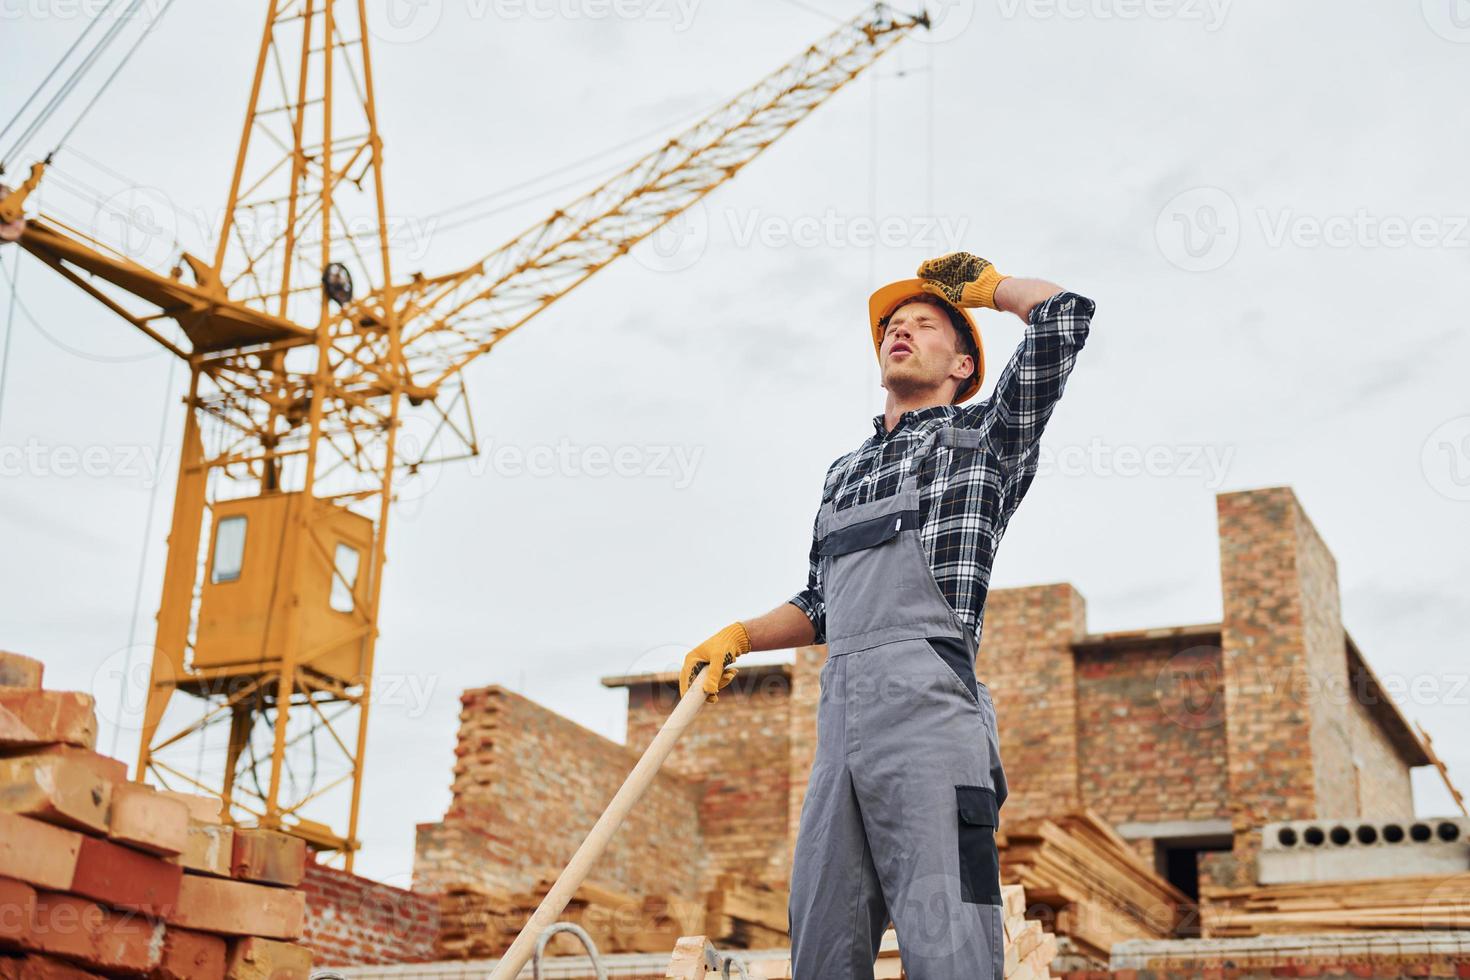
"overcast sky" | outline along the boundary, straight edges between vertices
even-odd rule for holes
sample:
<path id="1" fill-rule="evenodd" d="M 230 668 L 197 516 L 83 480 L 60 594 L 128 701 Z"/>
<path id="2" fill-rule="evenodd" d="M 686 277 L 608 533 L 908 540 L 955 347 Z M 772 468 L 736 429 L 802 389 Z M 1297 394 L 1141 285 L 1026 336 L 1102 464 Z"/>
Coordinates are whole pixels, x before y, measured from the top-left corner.
<path id="1" fill-rule="evenodd" d="M 406 884 L 416 822 L 439 820 L 447 804 L 460 690 L 501 683 L 618 740 L 626 699 L 598 677 L 674 666 L 685 648 L 731 620 L 768 610 L 803 585 L 811 522 L 827 463 L 864 439 L 883 400 L 863 319 L 867 292 L 936 253 L 968 247 L 1012 273 L 1046 276 L 1098 301 L 1094 330 L 1046 435 L 1043 470 L 1011 525 L 993 573 L 996 588 L 1068 580 L 1085 596 L 1092 631 L 1215 621 L 1220 615 L 1215 493 L 1290 484 L 1337 559 L 1346 624 L 1409 718 L 1423 721 L 1461 786 L 1470 787 L 1470 593 L 1470 336 L 1462 294 L 1470 267 L 1470 133 L 1457 109 L 1470 76 L 1470 7 L 1462 0 L 1357 5 L 1318 0 L 950 0 L 932 36 L 908 39 L 710 197 L 673 234 L 602 272 L 468 370 L 484 456 L 438 469 L 412 486 L 391 527 L 377 667 L 397 690 L 372 716 L 359 871 Z M 398 271 L 440 271 L 477 258 L 597 179 L 597 171 L 751 83 L 861 8 L 838 0 L 625 0 L 612 12 L 590 0 L 375 3 L 374 58 Z M 20 285 L 0 417 L 0 646 L 45 658 L 52 686 L 94 690 L 102 701 L 102 749 L 135 757 L 136 713 L 118 706 L 117 674 L 130 642 L 150 642 L 180 435 L 183 373 L 148 341 L 36 262 L 4 247 L 0 261 Z M 144 208 L 193 250 L 224 199 L 260 28 L 261 5 L 178 3 L 78 130 L 57 168 L 126 208 Z M 5 121 L 84 25 L 73 4 L 0 0 L 0 52 L 9 69 L 0 109 Z M 589 157 L 594 163 L 536 186 L 551 192 L 468 224 L 456 206 Z M 982 316 L 993 378 L 1022 336 L 1018 320 Z M 105 214 L 55 179 L 42 200 L 107 233 Z M 1420 814 L 1452 813 L 1450 798 L 1430 769 L 1413 782 Z M 624 446 L 624 474 L 586 472 Z M 171 241 L 139 242 L 145 258 L 168 263 Z"/>

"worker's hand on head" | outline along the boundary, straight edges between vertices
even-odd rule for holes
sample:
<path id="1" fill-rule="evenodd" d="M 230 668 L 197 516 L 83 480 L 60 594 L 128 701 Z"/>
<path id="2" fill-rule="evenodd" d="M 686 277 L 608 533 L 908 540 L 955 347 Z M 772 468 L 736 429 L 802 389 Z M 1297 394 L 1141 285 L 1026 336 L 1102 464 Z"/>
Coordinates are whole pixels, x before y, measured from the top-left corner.
<path id="1" fill-rule="evenodd" d="M 947 299 L 959 306 L 970 308 L 977 307 L 996 309 L 994 295 L 996 286 L 1007 277 L 1000 274 L 989 261 L 967 252 L 955 252 L 936 258 L 926 260 L 918 266 L 917 277 L 936 283 Z"/>
<path id="2" fill-rule="evenodd" d="M 718 692 L 732 681 L 736 673 L 732 665 L 736 658 L 750 651 L 750 642 L 743 623 L 735 622 L 716 633 L 693 649 L 685 657 L 680 676 L 680 693 L 681 699 L 695 681 L 696 675 L 703 673 L 700 682 L 706 694 L 706 703 L 714 703 L 718 698 Z"/>

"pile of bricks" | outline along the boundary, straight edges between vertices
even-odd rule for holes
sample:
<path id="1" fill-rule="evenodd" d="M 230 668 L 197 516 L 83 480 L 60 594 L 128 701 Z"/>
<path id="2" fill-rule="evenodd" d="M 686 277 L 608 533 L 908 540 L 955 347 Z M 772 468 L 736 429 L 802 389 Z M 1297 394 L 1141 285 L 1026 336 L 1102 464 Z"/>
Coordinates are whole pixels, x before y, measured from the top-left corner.
<path id="1" fill-rule="evenodd" d="M 95 753 L 97 721 L 91 697 L 84 694 L 43 690 L 40 662 L 0 651 L 0 977 L 69 980 L 99 976 L 143 977 L 169 980 L 308 980 L 311 952 L 291 941 L 300 937 L 305 896 L 297 889 L 306 865 L 302 840 L 272 831 L 233 828 L 221 822 L 218 800 L 161 791 L 127 780 L 124 763 Z"/>

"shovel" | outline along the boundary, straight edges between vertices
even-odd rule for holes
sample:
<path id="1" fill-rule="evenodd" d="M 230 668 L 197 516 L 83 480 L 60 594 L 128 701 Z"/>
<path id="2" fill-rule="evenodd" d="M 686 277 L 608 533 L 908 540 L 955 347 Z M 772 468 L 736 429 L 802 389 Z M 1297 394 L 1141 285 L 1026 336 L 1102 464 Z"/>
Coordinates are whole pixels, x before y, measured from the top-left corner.
<path id="1" fill-rule="evenodd" d="M 602 854 L 611 838 L 652 782 L 676 743 L 705 703 L 705 694 L 697 678 L 676 706 L 558 878 L 490 975 L 490 980 L 515 980 L 534 953 L 539 934 L 557 921 L 578 888 L 583 883 Z"/>

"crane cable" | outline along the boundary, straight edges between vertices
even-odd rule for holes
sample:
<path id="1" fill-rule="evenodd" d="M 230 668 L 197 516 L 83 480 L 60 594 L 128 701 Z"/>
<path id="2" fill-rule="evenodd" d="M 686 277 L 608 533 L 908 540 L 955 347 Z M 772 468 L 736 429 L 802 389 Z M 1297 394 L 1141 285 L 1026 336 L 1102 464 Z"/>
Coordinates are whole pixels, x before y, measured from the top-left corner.
<path id="1" fill-rule="evenodd" d="M 103 84 L 79 113 L 48 156 L 48 159 L 60 151 L 79 125 L 128 63 L 146 38 L 151 34 L 173 5 L 174 0 L 167 0 L 164 6 L 135 40 L 124 56 L 107 77 Z M 135 0 L 135 4 L 142 1 Z"/>
<path id="2" fill-rule="evenodd" d="M 124 25 L 131 19 L 142 4 L 142 0 L 131 0 L 129 6 L 101 38 L 67 80 L 15 142 L 0 158 L 0 173 L 4 168 L 4 161 L 12 158 L 21 151 L 45 123 L 49 121 L 87 73 L 120 33 Z M 164 6 L 137 37 L 97 90 L 76 116 L 46 158 L 48 162 L 61 150 L 87 115 L 113 83 L 144 41 L 164 18 L 175 0 L 167 0 Z M 110 0 L 109 7 L 99 12 L 93 23 L 105 15 L 119 0 Z M 47 82 L 71 53 L 71 48 L 47 78 Z M 20 112 L 7 127 L 20 118 Z M 44 81 L 37 93 L 46 85 Z"/>
<path id="3" fill-rule="evenodd" d="M 37 86 L 8 123 L 0 131 L 1 140 L 29 109 L 42 92 L 47 88 L 65 63 L 71 59 L 86 38 L 106 14 L 108 9 L 122 0 L 110 0 L 108 7 L 91 20 L 82 32 L 53 67 L 42 82 Z M 0 164 L 0 172 L 3 172 L 3 164 Z"/>
<path id="4" fill-rule="evenodd" d="M 58 92 L 54 94 L 41 110 L 39 115 L 29 124 L 6 152 L 0 155 L 0 166 L 20 152 L 36 133 L 59 109 L 61 105 L 114 40 L 141 4 L 141 0 L 131 0 L 130 7 L 118 17 L 67 78 Z M 114 0 L 94 17 L 94 23 L 107 14 L 119 0 Z M 52 71 L 53 75 L 65 60 L 65 56 Z M 20 118 L 19 112 L 11 124 Z"/>
<path id="5" fill-rule="evenodd" d="M 12 337 L 13 337 L 18 288 L 18 273 L 20 262 L 20 250 L 17 248 L 12 271 L 7 277 L 10 287 L 10 294 L 4 342 L 0 352 L 0 419 L 3 419 L 3 414 L 5 387 Z"/>
<path id="6" fill-rule="evenodd" d="M 125 706 L 132 663 L 132 658 L 142 601 L 142 592 L 159 489 L 162 482 L 155 473 L 150 489 L 144 524 L 138 567 L 135 577 L 135 589 L 120 686 L 119 718 Z M 170 356 L 167 378 L 164 388 L 164 404 L 160 422 L 155 457 L 155 465 L 162 460 L 172 399 L 175 370 L 178 359 Z M 116 757 L 118 739 L 123 726 L 119 724 L 114 727 L 110 755 Z M 201 740 L 200 750 L 202 755 L 203 745 Z"/>

